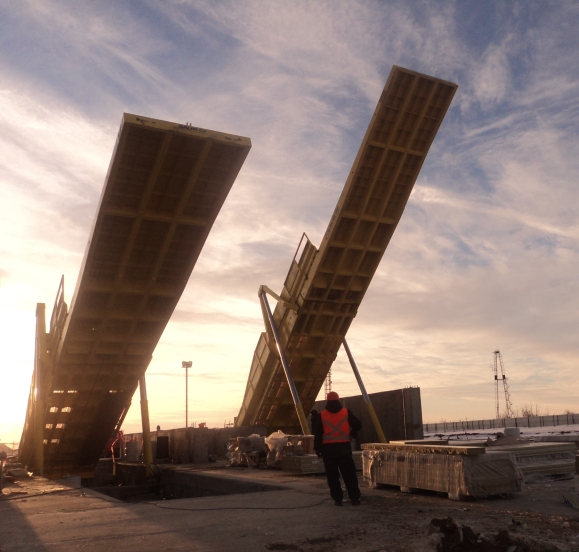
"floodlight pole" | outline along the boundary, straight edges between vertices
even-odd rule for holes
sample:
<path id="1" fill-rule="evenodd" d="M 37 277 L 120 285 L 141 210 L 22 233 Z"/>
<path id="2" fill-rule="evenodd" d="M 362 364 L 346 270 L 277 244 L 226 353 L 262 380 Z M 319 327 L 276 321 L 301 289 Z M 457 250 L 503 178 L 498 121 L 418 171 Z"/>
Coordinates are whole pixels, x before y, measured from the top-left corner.
<path id="1" fill-rule="evenodd" d="M 185 426 L 187 429 L 188 425 L 188 369 L 193 366 L 192 365 L 192 361 L 182 361 L 182 368 L 184 368 L 186 372 L 186 422 Z"/>

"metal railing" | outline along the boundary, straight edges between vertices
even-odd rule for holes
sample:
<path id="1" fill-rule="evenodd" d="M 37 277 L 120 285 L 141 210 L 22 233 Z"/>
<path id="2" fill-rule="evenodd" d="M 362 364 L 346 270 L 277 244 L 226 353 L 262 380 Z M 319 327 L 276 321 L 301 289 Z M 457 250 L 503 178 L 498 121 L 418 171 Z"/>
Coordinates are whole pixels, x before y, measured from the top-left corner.
<path id="1" fill-rule="evenodd" d="M 502 429 L 508 427 L 531 428 L 579 424 L 579 414 L 573 414 L 569 414 L 536 416 L 532 416 L 512 418 L 502 418 L 494 419 L 451 422 L 443 422 L 423 424 L 423 433 L 444 433 L 450 431 L 466 431 L 496 429 Z"/>
<path id="2" fill-rule="evenodd" d="M 58 348 L 58 344 L 62 335 L 68 311 L 68 307 L 64 299 L 64 275 L 62 275 L 52 312 L 48 337 L 48 349 L 53 356 Z"/>

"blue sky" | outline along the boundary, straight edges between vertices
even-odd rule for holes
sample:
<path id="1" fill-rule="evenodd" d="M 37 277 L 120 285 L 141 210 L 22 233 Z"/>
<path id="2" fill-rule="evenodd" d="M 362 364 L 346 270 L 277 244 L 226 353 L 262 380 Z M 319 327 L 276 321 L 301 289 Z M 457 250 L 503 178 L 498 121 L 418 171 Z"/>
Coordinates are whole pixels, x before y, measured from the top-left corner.
<path id="1" fill-rule="evenodd" d="M 90 2 L 23 0 L 19 2 L 0 1 L 0 378 L 0 441 L 19 440 L 33 366 L 35 307 L 39 301 L 51 308 L 61 274 L 65 274 L 65 296 L 70 301 L 123 111 L 251 137 L 254 146 L 219 216 L 180 303 L 154 355 L 147 376 L 152 424 L 168 428 L 184 424 L 184 376 L 180 361 L 191 359 L 189 419 L 218 427 L 238 414 L 252 355 L 263 325 L 256 291 L 262 283 L 279 292 L 302 231 L 319 244 L 392 64 L 400 65 L 458 83 L 459 90 L 429 154 L 402 219 L 347 337 L 370 392 L 412 385 L 421 386 L 424 421 L 488 418 L 494 416 L 492 350 L 501 348 L 515 408 L 537 404 L 545 414 L 578 409 L 579 235 L 579 55 L 579 2 L 381 1 L 110 1 Z M 358 393 L 344 354 L 340 353 L 333 370 L 334 389 L 343 395 Z M 138 398 L 124 426 L 126 430 L 139 430 Z"/>

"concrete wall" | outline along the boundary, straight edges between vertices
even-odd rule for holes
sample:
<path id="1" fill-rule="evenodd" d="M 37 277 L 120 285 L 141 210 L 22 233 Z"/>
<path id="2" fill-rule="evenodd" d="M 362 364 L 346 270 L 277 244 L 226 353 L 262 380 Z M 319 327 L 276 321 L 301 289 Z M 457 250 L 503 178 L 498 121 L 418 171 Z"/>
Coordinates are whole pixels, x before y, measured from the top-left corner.
<path id="1" fill-rule="evenodd" d="M 169 499 L 174 499 L 248 493 L 278 490 L 287 490 L 287 487 L 278 485 L 244 480 L 234 477 L 229 477 L 221 471 L 218 476 L 205 472 L 180 471 L 173 467 L 162 467 L 161 472 L 161 486 L 163 497 Z"/>
<path id="2" fill-rule="evenodd" d="M 420 392 L 420 388 L 416 387 L 402 389 L 369 394 L 371 400 L 387 440 L 407 440 L 423 438 L 423 429 Z M 358 437 L 359 444 L 366 443 L 378 442 L 378 438 L 362 395 L 347 397 L 340 397 L 342 404 L 353 412 L 362 421 L 362 429 Z M 319 411 L 324 409 L 326 400 L 316 402 L 313 408 Z"/>
<path id="3" fill-rule="evenodd" d="M 150 432 L 152 440 L 156 442 L 157 436 L 169 436 L 169 462 L 176 464 L 195 463 L 207 463 L 210 454 L 221 458 L 225 456 L 230 438 L 250 435 L 254 433 L 265 436 L 276 430 L 260 425 L 226 428 L 182 428 Z M 369 394 L 387 440 L 423 439 L 423 430 L 420 390 L 417 386 L 403 389 Z M 358 438 L 359 444 L 379 441 L 362 395 L 341 398 L 342 404 L 351 410 L 362 421 L 362 429 Z M 124 438 L 142 440 L 142 433 L 126 434 Z M 317 401 L 313 407 L 319 411 L 323 410 L 326 401 Z"/>
<path id="4" fill-rule="evenodd" d="M 264 425 L 226 428 L 181 428 L 151 432 L 151 438 L 155 445 L 158 436 L 169 436 L 169 462 L 176 464 L 195 463 L 205 463 L 209 461 L 209 455 L 220 457 L 225 456 L 230 438 L 250 435 L 255 433 L 264 436 L 268 435 Z M 124 438 L 142 441 L 142 433 L 126 434 Z"/>

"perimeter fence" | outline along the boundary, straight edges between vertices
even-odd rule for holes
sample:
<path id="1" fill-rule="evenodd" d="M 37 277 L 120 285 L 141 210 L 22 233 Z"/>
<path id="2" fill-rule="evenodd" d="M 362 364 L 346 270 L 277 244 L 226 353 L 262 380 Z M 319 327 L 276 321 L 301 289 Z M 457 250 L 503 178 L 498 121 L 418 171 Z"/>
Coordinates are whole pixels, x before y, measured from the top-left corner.
<path id="1" fill-rule="evenodd" d="M 482 420 L 431 423 L 423 424 L 423 433 L 445 433 L 451 431 L 465 431 L 495 429 L 502 429 L 508 427 L 531 428 L 544 427 L 579 424 L 579 414 L 573 414 L 537 416 L 533 416 L 512 418 L 502 418 Z"/>

